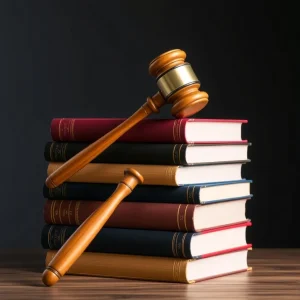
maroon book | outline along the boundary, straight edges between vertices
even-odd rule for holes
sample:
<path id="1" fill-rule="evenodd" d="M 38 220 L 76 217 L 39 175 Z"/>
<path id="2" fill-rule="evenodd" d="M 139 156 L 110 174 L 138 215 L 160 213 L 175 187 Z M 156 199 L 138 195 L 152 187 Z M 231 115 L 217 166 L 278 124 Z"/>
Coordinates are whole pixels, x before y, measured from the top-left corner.
<path id="1" fill-rule="evenodd" d="M 199 232 L 204 230 L 241 223 L 247 221 L 245 216 L 246 208 L 246 202 L 250 199 L 239 199 L 241 200 L 224 201 L 211 204 L 196 205 L 192 204 L 158 203 L 134 202 L 121 202 L 107 222 L 104 227 L 131 228 L 140 229 Z M 82 224 L 85 219 L 99 207 L 102 205 L 103 201 L 87 200 L 48 200 L 44 204 L 44 220 L 47 224 L 78 225 Z"/>
<path id="2" fill-rule="evenodd" d="M 242 139 L 242 124 L 247 123 L 247 120 L 213 119 L 198 119 L 186 118 L 184 119 L 144 119 L 133 127 L 116 141 L 123 142 L 163 143 L 193 143 L 197 144 L 204 143 L 222 143 L 227 142 L 235 143 L 248 142 Z M 121 124 L 126 118 L 54 118 L 51 123 L 50 128 L 53 141 L 62 141 L 93 142 Z"/>

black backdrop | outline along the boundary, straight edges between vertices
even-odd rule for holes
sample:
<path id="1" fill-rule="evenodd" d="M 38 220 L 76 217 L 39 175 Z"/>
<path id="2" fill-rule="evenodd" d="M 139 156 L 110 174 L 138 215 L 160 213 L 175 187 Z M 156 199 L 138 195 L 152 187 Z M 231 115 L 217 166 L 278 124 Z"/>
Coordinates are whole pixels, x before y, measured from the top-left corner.
<path id="1" fill-rule="evenodd" d="M 206 108 L 194 117 L 249 119 L 242 134 L 253 144 L 249 150 L 250 164 L 245 168 L 244 175 L 253 180 L 251 191 L 255 195 L 247 207 L 247 215 L 252 219 L 253 227 L 248 233 L 248 239 L 256 247 L 299 247 L 299 235 L 291 233 L 298 223 L 293 205 L 292 181 L 296 176 L 297 155 L 289 156 L 289 149 L 296 149 L 296 134 L 289 133 L 289 127 L 295 127 L 288 119 L 288 112 L 295 100 L 296 85 L 292 84 L 295 67 L 290 55 L 296 44 L 297 27 L 288 27 L 286 7 L 279 2 L 207 1 L 111 1 L 1 1 L 0 8 L 1 39 L 0 56 L 1 145 L 0 149 L 1 165 L 0 181 L 1 185 L 1 232 L 0 247 L 40 247 L 40 232 L 43 225 L 43 209 L 42 186 L 46 177 L 46 164 L 43 158 L 43 146 L 50 138 L 49 127 L 52 117 L 129 117 L 148 97 L 156 92 L 155 80 L 148 73 L 148 64 L 157 55 L 170 49 L 181 48 L 187 52 L 187 61 L 191 63 L 202 84 L 202 89 L 209 93 L 210 102 Z M 170 106 L 163 108 L 159 117 L 170 117 Z"/>

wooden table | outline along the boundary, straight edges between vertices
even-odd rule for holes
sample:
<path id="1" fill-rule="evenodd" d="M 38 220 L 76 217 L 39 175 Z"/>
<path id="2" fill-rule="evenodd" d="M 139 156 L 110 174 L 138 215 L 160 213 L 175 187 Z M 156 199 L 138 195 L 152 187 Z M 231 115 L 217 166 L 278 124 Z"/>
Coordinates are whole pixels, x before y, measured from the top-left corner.
<path id="1" fill-rule="evenodd" d="M 191 285 L 140 281 L 77 276 L 66 275 L 60 282 L 50 288 L 43 285 L 40 278 L 44 267 L 44 250 L 0 250 L 0 300 L 19 299 L 29 300 L 40 299 L 44 300 L 51 299 L 59 300 L 74 299 L 153 299 L 157 300 L 162 299 L 237 299 L 241 300 L 246 299 L 268 299 L 272 300 L 279 299 L 283 300 L 294 299 L 300 300 L 300 249 L 253 249 L 249 254 L 249 266 L 253 267 L 252 272 L 237 274 L 206 281 Z"/>

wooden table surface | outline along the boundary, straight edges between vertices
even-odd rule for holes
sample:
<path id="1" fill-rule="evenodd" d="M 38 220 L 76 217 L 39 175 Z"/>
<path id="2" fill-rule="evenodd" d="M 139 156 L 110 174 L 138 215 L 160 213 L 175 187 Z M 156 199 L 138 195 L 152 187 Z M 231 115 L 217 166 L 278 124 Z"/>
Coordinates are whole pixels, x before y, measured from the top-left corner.
<path id="1" fill-rule="evenodd" d="M 55 286 L 45 287 L 41 281 L 41 274 L 44 268 L 44 259 L 45 255 L 43 250 L 0 250 L 0 300 L 19 299 L 40 299 L 44 300 L 51 299 L 62 300 L 73 299 L 146 299 L 179 299 L 242 299 L 269 299 L 275 300 L 300 299 L 300 249 L 253 249 L 249 254 L 248 265 L 253 267 L 252 272 L 236 274 L 197 283 L 192 285 L 117 279 L 65 275 Z"/>

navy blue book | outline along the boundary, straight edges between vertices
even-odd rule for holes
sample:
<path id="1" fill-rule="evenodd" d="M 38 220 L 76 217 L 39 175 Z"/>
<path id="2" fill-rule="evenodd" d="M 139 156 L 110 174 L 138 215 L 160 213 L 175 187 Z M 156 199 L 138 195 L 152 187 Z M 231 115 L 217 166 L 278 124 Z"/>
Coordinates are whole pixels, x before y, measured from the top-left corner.
<path id="1" fill-rule="evenodd" d="M 176 186 L 138 185 L 132 193 L 124 199 L 124 201 L 133 202 L 168 203 L 189 204 L 204 204 L 225 201 L 242 199 L 247 198 L 251 198 L 250 187 L 252 180 L 243 179 L 243 180 L 220 182 L 206 183 L 195 185 Z M 86 183 L 76 182 L 66 182 L 61 185 L 52 189 L 44 185 L 43 190 L 43 197 L 52 200 L 93 200 L 104 201 L 113 193 L 116 188 L 117 184 Z"/>
<path id="2" fill-rule="evenodd" d="M 203 231 L 200 233 L 168 231 L 161 231 L 134 229 L 112 228 L 103 228 L 94 239 L 85 251 L 90 252 L 113 253 L 150 256 L 190 258 L 203 258 L 218 253 L 223 253 L 232 250 L 236 250 L 249 247 L 246 240 L 246 231 L 247 227 L 252 225 L 250 221 L 233 225 L 220 227 Z M 79 226 L 48 225 L 44 225 L 41 236 L 41 244 L 44 249 L 59 250 Z"/>

